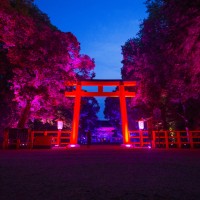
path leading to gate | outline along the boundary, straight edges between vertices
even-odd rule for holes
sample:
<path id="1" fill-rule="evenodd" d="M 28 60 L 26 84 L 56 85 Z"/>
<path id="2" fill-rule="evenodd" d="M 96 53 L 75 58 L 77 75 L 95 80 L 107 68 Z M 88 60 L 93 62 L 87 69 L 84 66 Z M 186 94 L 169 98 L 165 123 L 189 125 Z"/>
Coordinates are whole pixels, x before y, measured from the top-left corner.
<path id="1" fill-rule="evenodd" d="M 184 200 L 200 199 L 200 150 L 190 149 L 172 149 L 168 150 L 162 149 L 123 149 L 118 146 L 92 146 L 88 148 L 84 146 L 79 149 L 41 150 L 0 150 L 0 200 L 15 199 L 25 200 L 34 199 L 49 199 L 66 199 L 81 200 L 102 199 L 125 200 L 132 199 L 173 200 L 186 199 Z"/>

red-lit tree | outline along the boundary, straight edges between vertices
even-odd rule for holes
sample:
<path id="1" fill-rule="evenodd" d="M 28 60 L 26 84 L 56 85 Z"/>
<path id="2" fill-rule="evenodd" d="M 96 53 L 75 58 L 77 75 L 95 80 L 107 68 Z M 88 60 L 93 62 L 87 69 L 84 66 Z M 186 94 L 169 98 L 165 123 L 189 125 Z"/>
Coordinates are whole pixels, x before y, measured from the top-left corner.
<path id="1" fill-rule="evenodd" d="M 200 19 L 200 10 L 199 1 L 177 0 L 178 1 L 168 0 L 149 0 L 146 3 L 149 16 L 143 23 L 137 39 L 132 39 L 126 42 L 122 49 L 123 61 L 122 75 L 123 79 L 133 80 L 134 79 L 138 80 L 137 92 L 137 96 L 132 102 L 132 107 L 143 101 L 151 111 L 148 115 L 153 115 L 153 110 L 157 107 L 162 111 L 161 117 L 163 121 L 168 123 L 164 123 L 164 128 L 171 126 L 171 123 L 181 117 L 186 123 L 186 127 L 188 122 L 187 109 L 188 102 L 192 99 L 200 100 L 200 84 L 199 77 L 200 63 L 199 48 L 200 42 L 199 37 L 200 25 L 199 17 Z"/>
<path id="2" fill-rule="evenodd" d="M 80 45 L 75 36 L 70 33 L 64 33 L 58 30 L 49 22 L 48 17 L 36 8 L 31 1 L 26 0 L 20 1 L 14 1 L 4 0 L 0 7 L 0 41 L 7 53 L 7 57 L 9 61 L 13 66 L 12 71 L 13 76 L 10 80 L 11 88 L 14 92 L 14 101 L 17 102 L 17 108 L 19 119 L 16 125 L 20 128 L 24 127 L 28 119 L 40 118 L 44 120 L 49 120 L 55 117 L 56 106 L 65 105 L 66 108 L 72 105 L 72 101 L 64 97 L 65 86 L 64 81 L 74 80 L 82 78 L 90 78 L 94 76 L 93 71 L 94 65 L 94 61 L 85 55 L 80 55 Z"/>

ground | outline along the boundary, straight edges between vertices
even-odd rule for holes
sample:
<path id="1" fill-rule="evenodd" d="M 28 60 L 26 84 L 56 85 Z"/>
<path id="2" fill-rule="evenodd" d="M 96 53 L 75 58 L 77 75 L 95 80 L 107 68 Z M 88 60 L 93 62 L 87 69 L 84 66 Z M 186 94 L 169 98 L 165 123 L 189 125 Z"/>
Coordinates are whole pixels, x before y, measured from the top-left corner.
<path id="1" fill-rule="evenodd" d="M 114 200 L 162 200 L 196 200 L 200 199 L 200 149 L 180 149 L 125 149 L 118 146 L 91 146 L 88 148 L 83 146 L 77 149 L 22 150 L 0 150 L 0 199 L 3 200 L 24 200 L 34 199 L 41 200 L 67 199 L 78 200 L 94 200 L 98 199 L 107 200 L 111 199 Z"/>

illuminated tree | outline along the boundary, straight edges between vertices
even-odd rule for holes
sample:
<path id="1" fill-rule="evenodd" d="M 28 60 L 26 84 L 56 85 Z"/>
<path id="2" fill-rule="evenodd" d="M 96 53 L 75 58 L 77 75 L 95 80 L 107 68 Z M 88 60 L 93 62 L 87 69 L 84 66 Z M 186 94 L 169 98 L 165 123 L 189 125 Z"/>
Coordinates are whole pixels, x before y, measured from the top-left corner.
<path id="1" fill-rule="evenodd" d="M 70 108 L 73 102 L 67 98 L 64 98 L 64 93 L 65 87 L 64 81 L 76 80 L 82 78 L 88 79 L 94 76 L 93 70 L 94 66 L 94 61 L 90 59 L 87 55 L 80 55 L 80 45 L 75 36 L 71 33 L 63 33 L 52 26 L 47 16 L 34 6 L 32 2 L 27 0 L 19 1 L 11 0 L 13 1 L 4 0 L 0 7 L 0 42 L 5 50 L 7 51 L 7 57 L 12 66 L 12 72 L 13 76 L 10 80 L 11 88 L 14 93 L 14 101 L 17 102 L 17 108 L 19 119 L 17 123 L 19 128 L 24 127 L 28 119 L 40 118 L 44 121 L 53 119 L 55 115 L 58 106 L 65 105 L 66 108 Z"/>
<path id="2" fill-rule="evenodd" d="M 200 42 L 199 36 L 200 28 L 200 10 L 199 1 L 177 0 L 178 1 L 168 0 L 149 0 L 146 1 L 148 16 L 142 23 L 138 38 L 127 41 L 122 48 L 123 62 L 122 75 L 123 79 L 134 80 L 138 80 L 137 93 L 136 98 L 132 101 L 131 106 L 134 107 L 143 102 L 150 110 L 149 115 L 152 116 L 155 109 L 158 108 L 161 110 L 161 118 L 164 123 L 163 128 L 169 127 L 172 121 L 181 121 L 185 122 L 185 126 L 188 126 L 188 115 L 187 109 L 189 109 L 188 104 L 189 101 L 200 101 L 200 78 L 200 64 L 199 48 Z M 193 127 L 190 123 L 189 127 Z M 200 116 L 196 115 L 193 118 Z"/>

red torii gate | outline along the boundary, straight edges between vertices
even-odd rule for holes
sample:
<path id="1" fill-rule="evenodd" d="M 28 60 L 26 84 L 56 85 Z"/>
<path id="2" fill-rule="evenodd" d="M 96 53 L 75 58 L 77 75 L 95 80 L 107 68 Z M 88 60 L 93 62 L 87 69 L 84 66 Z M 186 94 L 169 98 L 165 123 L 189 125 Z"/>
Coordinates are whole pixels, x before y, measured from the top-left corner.
<path id="1" fill-rule="evenodd" d="M 135 92 L 130 92 L 126 90 L 125 91 L 125 87 L 136 86 L 136 82 L 134 81 L 112 80 L 105 80 L 103 79 L 99 80 L 95 79 L 93 80 L 88 80 L 72 82 L 66 82 L 66 86 L 72 86 L 76 87 L 75 90 L 71 91 L 66 91 L 65 94 L 66 97 L 75 97 L 74 110 L 72 129 L 72 133 L 70 137 L 70 145 L 71 147 L 75 147 L 77 145 L 78 141 L 78 137 L 79 119 L 80 111 L 81 97 L 93 97 L 95 96 L 100 97 L 104 96 L 109 97 L 119 97 L 120 99 L 120 106 L 121 114 L 122 128 L 123 140 L 123 144 L 127 145 L 130 141 L 128 129 L 127 111 L 126 104 L 126 97 L 135 97 Z M 89 92 L 82 90 L 82 86 L 97 86 L 98 88 L 97 92 Z M 105 92 L 103 87 L 105 86 L 117 86 L 119 90 L 112 92 Z"/>

